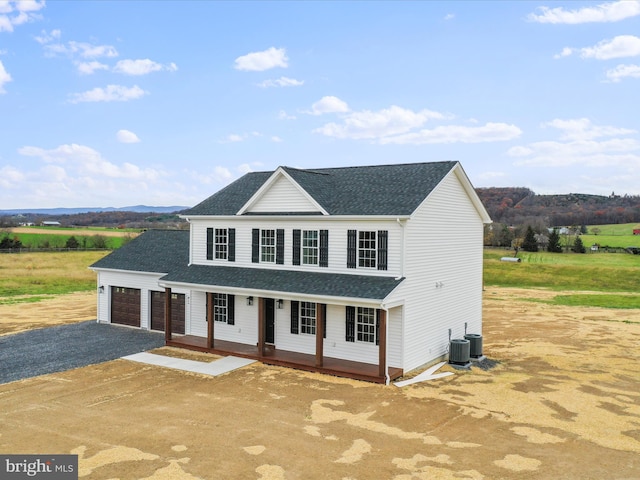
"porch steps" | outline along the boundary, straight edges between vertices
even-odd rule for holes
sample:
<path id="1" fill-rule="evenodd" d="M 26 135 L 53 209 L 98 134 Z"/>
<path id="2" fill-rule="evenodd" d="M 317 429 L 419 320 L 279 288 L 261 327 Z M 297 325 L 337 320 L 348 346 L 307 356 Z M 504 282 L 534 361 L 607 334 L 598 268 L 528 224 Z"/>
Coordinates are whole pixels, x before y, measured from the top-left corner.
<path id="1" fill-rule="evenodd" d="M 197 373 L 214 376 L 220 375 L 240 368 L 255 362 L 256 360 L 249 359 L 231 356 L 227 356 L 210 362 L 202 362 L 159 355 L 146 352 L 137 353 L 120 358 L 127 360 L 169 368 Z"/>

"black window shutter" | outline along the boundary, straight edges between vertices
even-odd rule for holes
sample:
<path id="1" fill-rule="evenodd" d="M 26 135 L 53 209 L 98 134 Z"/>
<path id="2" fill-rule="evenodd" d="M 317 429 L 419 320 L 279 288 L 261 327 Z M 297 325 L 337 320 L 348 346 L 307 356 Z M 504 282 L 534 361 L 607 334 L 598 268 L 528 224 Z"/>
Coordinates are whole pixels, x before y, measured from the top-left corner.
<path id="1" fill-rule="evenodd" d="M 388 235 L 388 231 L 378 231 L 378 239 L 377 246 L 378 244 L 377 253 L 378 259 L 377 270 L 387 270 Z"/>
<path id="2" fill-rule="evenodd" d="M 380 319 L 381 309 L 376 309 L 376 322 L 375 337 L 375 341 L 376 345 L 379 345 L 379 337 Z"/>
<path id="3" fill-rule="evenodd" d="M 328 230 L 320 230 L 319 235 L 319 267 L 328 267 L 328 234 L 329 234 Z"/>
<path id="4" fill-rule="evenodd" d="M 351 306 L 346 306 L 346 335 L 345 340 L 348 342 L 355 342 L 355 307 Z"/>
<path id="5" fill-rule="evenodd" d="M 291 334 L 299 334 L 299 301 L 291 301 L 291 324 L 290 328 Z"/>
<path id="6" fill-rule="evenodd" d="M 252 231 L 252 263 L 259 263 L 260 257 L 260 230 L 253 228 Z"/>
<path id="7" fill-rule="evenodd" d="M 232 228 L 228 229 L 228 261 L 233 262 L 235 262 L 235 228 Z"/>
<path id="8" fill-rule="evenodd" d="M 300 259 L 301 241 L 301 229 L 293 229 L 293 246 L 292 265 L 300 265 L 301 263 Z"/>
<path id="9" fill-rule="evenodd" d="M 227 295 L 227 322 L 230 326 L 235 324 L 235 295 L 229 295 L 231 294 Z"/>
<path id="10" fill-rule="evenodd" d="M 277 229 L 276 234 L 276 264 L 284 264 L 284 229 Z"/>
<path id="11" fill-rule="evenodd" d="M 209 260 L 213 260 L 214 252 L 214 229 L 212 228 L 207 228 L 206 231 L 206 259 Z"/>
<path id="12" fill-rule="evenodd" d="M 357 230 L 348 230 L 347 245 L 347 268 L 356 268 L 357 239 Z"/>

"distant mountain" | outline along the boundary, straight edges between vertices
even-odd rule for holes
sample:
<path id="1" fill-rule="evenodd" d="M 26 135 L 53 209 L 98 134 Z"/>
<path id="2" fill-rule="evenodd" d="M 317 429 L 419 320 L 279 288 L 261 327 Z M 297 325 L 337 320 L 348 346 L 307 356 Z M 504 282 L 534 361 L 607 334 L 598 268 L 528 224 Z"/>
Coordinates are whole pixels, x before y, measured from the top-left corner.
<path id="1" fill-rule="evenodd" d="M 535 219 L 549 226 L 593 225 L 627 223 L 640 222 L 640 196 L 620 195 L 612 194 L 608 196 L 570 193 L 568 194 L 540 195 L 525 187 L 492 187 L 488 188 L 477 188 L 476 191 L 494 222 L 512 225 L 519 225 L 536 224 Z"/>
<path id="2" fill-rule="evenodd" d="M 14 209 L 0 210 L 0 216 L 33 214 L 52 215 L 72 215 L 84 213 L 119 212 L 152 213 L 172 213 L 182 211 L 191 207 L 181 206 L 157 206 L 135 205 L 137 206 L 118 207 L 120 208 L 110 207 L 76 208 L 52 208 L 30 209 Z"/>

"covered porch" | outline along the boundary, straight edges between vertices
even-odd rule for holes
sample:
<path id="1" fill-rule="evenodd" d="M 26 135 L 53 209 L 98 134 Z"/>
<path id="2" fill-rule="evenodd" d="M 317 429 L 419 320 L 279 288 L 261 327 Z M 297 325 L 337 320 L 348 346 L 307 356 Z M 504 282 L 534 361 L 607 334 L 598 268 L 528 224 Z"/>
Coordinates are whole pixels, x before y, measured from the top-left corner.
<path id="1" fill-rule="evenodd" d="M 349 361 L 327 357 L 323 357 L 322 366 L 316 366 L 316 356 L 283 350 L 267 345 L 261 355 L 258 346 L 220 340 L 215 340 L 213 349 L 207 347 L 207 338 L 189 335 L 175 336 L 166 341 L 166 345 L 220 355 L 230 355 L 257 360 L 265 364 L 281 366 L 313 372 L 383 384 L 386 383 L 386 374 L 380 375 L 379 365 Z M 403 375 L 403 369 L 389 367 L 389 380 L 393 381 Z"/>

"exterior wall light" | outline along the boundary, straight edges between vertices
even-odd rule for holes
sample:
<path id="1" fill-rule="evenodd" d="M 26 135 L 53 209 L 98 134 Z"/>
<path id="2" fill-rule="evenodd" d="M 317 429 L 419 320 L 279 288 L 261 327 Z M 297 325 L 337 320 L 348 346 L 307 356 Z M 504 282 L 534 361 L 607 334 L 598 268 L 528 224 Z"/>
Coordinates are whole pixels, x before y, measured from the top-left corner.
<path id="1" fill-rule="evenodd" d="M 248 296 L 246 300 L 246 304 L 249 306 L 253 305 L 253 296 Z"/>

